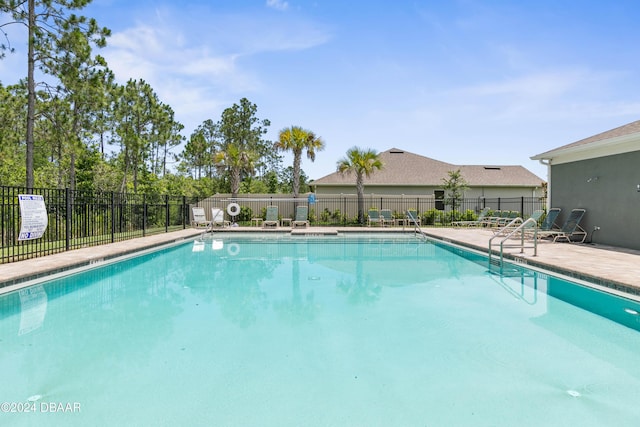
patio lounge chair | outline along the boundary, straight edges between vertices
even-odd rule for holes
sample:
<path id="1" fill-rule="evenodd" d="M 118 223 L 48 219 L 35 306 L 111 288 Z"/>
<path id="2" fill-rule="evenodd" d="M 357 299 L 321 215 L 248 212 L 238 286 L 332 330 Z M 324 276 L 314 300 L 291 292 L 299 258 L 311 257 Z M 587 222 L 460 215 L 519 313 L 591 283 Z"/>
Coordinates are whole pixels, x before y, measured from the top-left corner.
<path id="1" fill-rule="evenodd" d="M 383 219 L 380 215 L 379 211 L 376 209 L 369 209 L 368 214 L 368 227 L 372 226 L 372 224 L 378 224 L 383 225 Z"/>
<path id="2" fill-rule="evenodd" d="M 190 224 L 195 228 L 200 229 L 204 229 L 209 232 L 212 226 L 212 222 L 206 219 L 205 209 L 202 207 L 192 207 L 192 212 L 193 218 Z"/>
<path id="3" fill-rule="evenodd" d="M 525 228 L 528 229 L 533 229 L 535 225 L 535 227 L 539 227 L 540 221 L 544 214 L 544 210 L 540 209 L 541 210 L 535 210 L 531 215 L 529 218 L 535 220 L 535 224 L 531 223 L 526 225 Z"/>
<path id="4" fill-rule="evenodd" d="M 555 229 L 559 229 L 555 222 L 561 210 L 560 208 L 551 208 L 548 212 L 540 226 L 538 231 L 551 231 Z"/>
<path id="5" fill-rule="evenodd" d="M 383 228 L 386 224 L 394 225 L 394 218 L 390 209 L 381 209 L 380 212 L 380 216 L 382 223 Z"/>
<path id="6" fill-rule="evenodd" d="M 483 218 L 482 222 L 482 226 L 489 227 L 495 226 L 501 219 L 503 214 L 504 213 L 500 210 L 495 210 Z"/>
<path id="7" fill-rule="evenodd" d="M 544 217 L 544 218 L 536 230 L 533 229 L 533 227 L 528 227 L 525 231 L 525 235 L 529 238 L 533 238 L 534 232 L 535 231 L 538 233 L 556 230 L 559 231 L 560 229 L 555 222 L 561 210 L 560 208 L 551 208 Z"/>
<path id="8" fill-rule="evenodd" d="M 494 234 L 505 234 L 505 232 L 509 232 L 514 230 L 522 225 L 526 221 L 519 217 L 511 219 L 511 217 L 506 225 L 499 228 L 494 228 L 493 230 Z M 522 229 L 525 235 L 531 233 L 535 228 L 544 214 L 544 210 L 535 210 L 528 219 L 532 219 L 535 220 L 535 223 L 529 222 L 524 225 Z"/>
<path id="9" fill-rule="evenodd" d="M 519 213 L 520 212 L 516 211 L 504 210 L 506 211 L 502 211 L 500 218 L 497 219 L 492 225 L 492 226 L 503 227 L 507 226 L 510 223 L 515 219 L 519 217 Z"/>
<path id="10" fill-rule="evenodd" d="M 218 226 L 223 228 L 230 225 L 230 221 L 226 221 L 224 218 L 224 212 L 222 209 L 218 208 L 211 208 L 212 218 L 212 226 L 214 227 Z"/>
<path id="11" fill-rule="evenodd" d="M 306 227 L 309 225 L 308 216 L 308 206 L 296 206 L 296 213 L 295 218 L 292 223 L 292 228 L 301 227 Z"/>
<path id="12" fill-rule="evenodd" d="M 456 221 L 452 222 L 452 226 L 469 227 L 474 227 L 486 225 L 487 218 L 490 208 L 486 207 L 478 214 L 478 218 L 475 220 L 460 221 Z"/>
<path id="13" fill-rule="evenodd" d="M 420 226 L 421 224 L 421 219 L 418 214 L 418 211 L 415 209 L 408 209 L 406 214 L 405 221 L 406 219 L 406 224 L 410 226 L 416 226 L 414 225 Z"/>
<path id="14" fill-rule="evenodd" d="M 538 231 L 538 238 L 553 238 L 553 242 L 563 239 L 570 243 L 575 242 L 583 243 L 587 237 L 587 233 L 579 224 L 586 212 L 586 209 L 573 209 L 560 230 Z M 572 240 L 573 236 L 577 236 L 580 240 Z"/>
<path id="15" fill-rule="evenodd" d="M 276 229 L 278 226 L 278 206 L 267 206 L 266 211 L 266 217 L 264 221 L 263 222 L 263 228 L 275 227 Z"/>

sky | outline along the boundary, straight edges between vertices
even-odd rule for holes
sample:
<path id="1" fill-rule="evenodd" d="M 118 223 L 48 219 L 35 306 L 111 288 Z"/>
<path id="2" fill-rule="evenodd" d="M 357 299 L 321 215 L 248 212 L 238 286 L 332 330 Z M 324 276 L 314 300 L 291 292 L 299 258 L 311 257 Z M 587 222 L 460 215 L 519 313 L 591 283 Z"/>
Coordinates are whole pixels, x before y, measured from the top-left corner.
<path id="1" fill-rule="evenodd" d="M 281 129 L 294 125 L 309 129 L 325 141 L 326 149 L 317 153 L 315 162 L 303 158 L 302 169 L 313 180 L 335 172 L 337 163 L 352 146 L 380 151 L 397 148 L 456 165 L 520 165 L 546 180 L 547 168 L 529 157 L 640 119 L 640 25 L 640 3 L 635 0 L 592 1 L 588 0 L 216 0 L 95 0 L 80 12 L 112 30 L 107 47 L 96 52 L 105 57 L 121 85 L 130 79 L 143 79 L 150 84 L 162 102 L 171 106 L 187 137 L 205 120 L 219 121 L 223 110 L 245 98 L 257 105 L 257 117 L 272 122 L 266 138 L 275 141 Z M 17 52 L 0 61 L 0 81 L 7 86 L 26 74 L 26 62 L 19 58 L 24 47 L 14 42 Z M 284 167 L 292 165 L 291 155 L 285 155 Z"/>

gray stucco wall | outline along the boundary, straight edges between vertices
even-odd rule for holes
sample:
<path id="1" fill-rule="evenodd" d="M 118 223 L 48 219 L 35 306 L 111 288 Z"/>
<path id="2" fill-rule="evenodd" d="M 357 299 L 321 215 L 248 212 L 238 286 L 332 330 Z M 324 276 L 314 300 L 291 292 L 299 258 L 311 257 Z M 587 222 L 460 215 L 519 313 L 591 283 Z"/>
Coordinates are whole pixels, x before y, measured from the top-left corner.
<path id="1" fill-rule="evenodd" d="M 640 249 L 640 193 L 637 187 L 640 183 L 640 151 L 556 165 L 551 166 L 551 207 L 560 207 L 562 211 L 557 224 L 562 224 L 573 208 L 583 208 L 587 210 L 581 225 L 588 233 L 587 241 L 632 249 Z M 601 229 L 593 232 L 596 225 Z"/>

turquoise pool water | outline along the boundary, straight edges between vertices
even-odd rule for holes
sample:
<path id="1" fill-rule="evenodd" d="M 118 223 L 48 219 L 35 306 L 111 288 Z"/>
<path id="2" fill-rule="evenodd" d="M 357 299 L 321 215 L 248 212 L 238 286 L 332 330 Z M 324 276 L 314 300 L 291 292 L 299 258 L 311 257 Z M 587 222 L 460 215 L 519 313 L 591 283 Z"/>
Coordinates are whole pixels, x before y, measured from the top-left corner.
<path id="1" fill-rule="evenodd" d="M 0 297 L 0 402 L 4 402 L 0 418 L 1 425 L 280 426 L 635 426 L 639 418 L 640 384 L 640 306 L 635 302 L 601 294 L 552 276 L 520 268 L 507 269 L 505 278 L 491 273 L 484 257 L 410 237 L 384 237 L 280 238 L 223 234 L 202 242 L 192 242 L 45 283 Z"/>

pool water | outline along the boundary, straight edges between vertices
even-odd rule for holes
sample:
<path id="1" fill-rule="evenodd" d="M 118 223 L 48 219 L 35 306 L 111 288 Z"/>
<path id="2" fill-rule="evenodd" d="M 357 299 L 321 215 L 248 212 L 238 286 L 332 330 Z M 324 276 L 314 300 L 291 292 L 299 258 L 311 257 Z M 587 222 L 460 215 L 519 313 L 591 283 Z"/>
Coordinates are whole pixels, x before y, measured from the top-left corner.
<path id="1" fill-rule="evenodd" d="M 191 242 L 51 281 L 0 297 L 0 402 L 14 402 L 13 408 L 2 406 L 1 425 L 298 426 L 634 426 L 640 418 L 640 306 L 632 301 L 597 293 L 549 275 L 513 266 L 502 277 L 491 272 L 482 256 L 409 237 L 342 236 L 326 238 L 242 236 L 222 233 L 213 239 Z M 35 413 L 16 413 L 18 407 L 31 399 Z M 597 314 L 579 307 L 595 306 Z"/>

